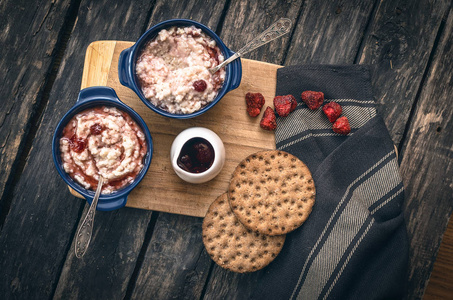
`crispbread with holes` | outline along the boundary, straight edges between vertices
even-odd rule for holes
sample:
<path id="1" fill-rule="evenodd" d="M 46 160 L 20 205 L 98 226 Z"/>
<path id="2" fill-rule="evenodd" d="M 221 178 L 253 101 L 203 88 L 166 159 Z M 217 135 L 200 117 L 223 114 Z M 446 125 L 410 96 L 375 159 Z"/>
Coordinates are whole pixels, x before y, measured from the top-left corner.
<path id="1" fill-rule="evenodd" d="M 242 224 L 251 230 L 270 235 L 278 235 L 285 234 L 299 227 L 307 218 L 311 212 L 315 201 L 315 187 L 311 173 L 306 165 L 296 157 L 284 151 L 273 150 L 259 152 L 249 156 L 240 163 L 233 173 L 228 190 L 228 198 L 232 210 Z"/>
<path id="2" fill-rule="evenodd" d="M 285 240 L 285 235 L 273 236 L 263 235 L 245 228 L 238 220 L 232 212 L 228 202 L 227 193 L 218 197 L 211 205 L 203 221 L 202 232 L 203 242 L 207 251 L 211 257 L 219 266 L 232 271 L 242 273 L 256 271 L 265 267 L 276 257 L 282 248 Z"/>

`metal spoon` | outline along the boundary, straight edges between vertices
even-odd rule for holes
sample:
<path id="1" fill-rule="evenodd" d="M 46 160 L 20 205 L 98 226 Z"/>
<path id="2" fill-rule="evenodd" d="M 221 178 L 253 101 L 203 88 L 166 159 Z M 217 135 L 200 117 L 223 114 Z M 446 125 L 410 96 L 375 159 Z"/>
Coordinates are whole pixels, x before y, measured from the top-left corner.
<path id="1" fill-rule="evenodd" d="M 95 213 L 104 180 L 102 176 L 99 177 L 98 185 L 93 200 L 89 209 L 82 223 L 79 228 L 76 236 L 75 253 L 76 257 L 79 258 L 83 257 L 87 249 L 91 239 L 92 235 Z"/>
<path id="2" fill-rule="evenodd" d="M 281 18 L 259 35 L 248 43 L 242 48 L 233 55 L 223 62 L 215 67 L 208 69 L 213 74 L 215 73 L 223 67 L 236 59 L 249 52 L 257 48 L 266 44 L 271 41 L 276 39 L 288 33 L 292 26 L 292 21 L 287 18 Z"/>

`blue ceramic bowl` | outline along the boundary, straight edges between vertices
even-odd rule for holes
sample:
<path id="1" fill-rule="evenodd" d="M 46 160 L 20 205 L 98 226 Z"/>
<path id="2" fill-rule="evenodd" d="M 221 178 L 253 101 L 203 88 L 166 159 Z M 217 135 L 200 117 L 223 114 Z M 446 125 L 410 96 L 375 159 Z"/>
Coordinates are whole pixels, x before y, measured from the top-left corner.
<path id="1" fill-rule="evenodd" d="M 59 142 L 64 128 L 73 117 L 78 113 L 92 107 L 107 106 L 113 106 L 129 114 L 134 121 L 140 126 L 144 133 L 148 149 L 144 159 L 144 166 L 143 168 L 132 183 L 110 194 L 100 196 L 97 209 L 101 211 L 111 211 L 125 206 L 127 201 L 127 197 L 132 190 L 144 177 L 150 165 L 152 157 L 153 147 L 152 139 L 148 128 L 144 121 L 136 112 L 119 100 L 114 90 L 108 87 L 90 87 L 80 91 L 76 104 L 65 114 L 57 126 L 53 137 L 52 148 L 53 159 L 58 172 L 65 182 L 72 188 L 80 194 L 91 204 L 94 197 L 95 191 L 88 190 L 72 179 L 64 170 L 60 151 Z"/>
<path id="2" fill-rule="evenodd" d="M 173 26 L 184 27 L 194 26 L 200 29 L 216 41 L 217 45 L 220 49 L 226 59 L 235 53 L 228 49 L 219 37 L 210 29 L 204 25 L 191 20 L 181 19 L 172 19 L 160 23 L 154 26 L 145 32 L 132 47 L 126 49 L 121 52 L 119 60 L 118 69 L 119 79 L 121 84 L 133 90 L 144 103 L 152 110 L 164 116 L 173 118 L 182 119 L 192 118 L 200 115 L 204 113 L 214 106 L 226 93 L 238 87 L 241 81 L 242 73 L 242 68 L 240 59 L 236 59 L 225 67 L 226 73 L 225 80 L 222 87 L 219 91 L 217 97 L 210 103 L 200 110 L 190 114 L 172 114 L 153 105 L 150 101 L 146 99 L 142 92 L 135 72 L 137 59 L 141 52 L 143 46 L 149 41 L 156 37 L 159 31 Z"/>

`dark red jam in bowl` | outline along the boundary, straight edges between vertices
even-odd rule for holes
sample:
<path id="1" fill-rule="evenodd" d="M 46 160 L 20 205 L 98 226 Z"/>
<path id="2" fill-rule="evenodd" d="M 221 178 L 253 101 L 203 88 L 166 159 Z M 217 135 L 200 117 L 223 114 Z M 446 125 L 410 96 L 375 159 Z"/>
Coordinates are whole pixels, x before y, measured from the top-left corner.
<path id="1" fill-rule="evenodd" d="M 183 146 L 177 160 L 177 165 L 182 169 L 188 172 L 193 173 L 200 173 L 204 172 L 209 169 L 212 165 L 214 161 L 215 155 L 214 150 L 211 144 L 205 139 L 196 137 L 198 138 L 193 138 L 187 141 Z"/>

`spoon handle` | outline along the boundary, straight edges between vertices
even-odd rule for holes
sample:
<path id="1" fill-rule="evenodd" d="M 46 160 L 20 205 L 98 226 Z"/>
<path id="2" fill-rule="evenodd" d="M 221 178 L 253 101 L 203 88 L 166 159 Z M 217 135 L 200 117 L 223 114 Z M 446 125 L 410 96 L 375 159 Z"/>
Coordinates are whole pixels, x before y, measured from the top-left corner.
<path id="1" fill-rule="evenodd" d="M 75 254 L 77 258 L 81 258 L 85 253 L 91 240 L 95 215 L 95 213 L 103 183 L 103 178 L 101 175 L 99 178 L 97 189 L 91 205 L 83 221 L 78 230 L 76 237 L 75 250 Z"/>
<path id="2" fill-rule="evenodd" d="M 281 18 L 260 34 L 248 43 L 242 48 L 222 63 L 212 69 L 212 73 L 216 72 L 229 63 L 234 60 L 243 55 L 284 35 L 288 33 L 292 26 L 292 21 L 287 18 Z"/>

